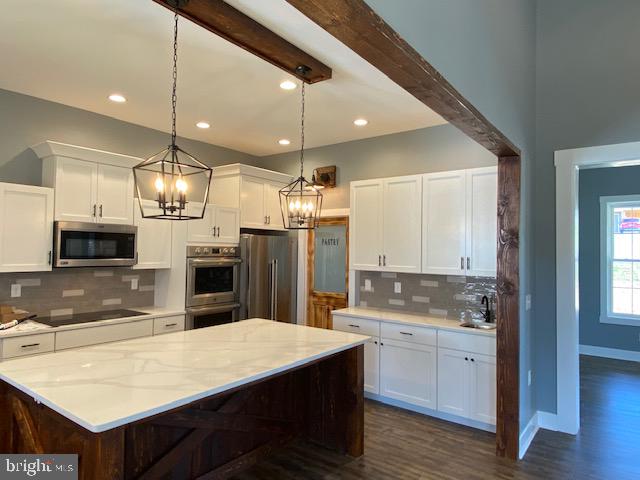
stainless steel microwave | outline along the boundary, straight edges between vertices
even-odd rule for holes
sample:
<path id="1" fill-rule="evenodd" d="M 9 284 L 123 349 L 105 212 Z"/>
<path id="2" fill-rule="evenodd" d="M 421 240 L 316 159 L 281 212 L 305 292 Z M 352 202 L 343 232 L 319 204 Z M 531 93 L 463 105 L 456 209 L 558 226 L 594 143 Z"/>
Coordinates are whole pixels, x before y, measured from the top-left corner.
<path id="1" fill-rule="evenodd" d="M 111 266 L 131 266 L 137 264 L 137 227 L 130 225 L 124 225 L 58 221 L 54 223 L 54 252 L 53 267 L 88 267 Z"/>

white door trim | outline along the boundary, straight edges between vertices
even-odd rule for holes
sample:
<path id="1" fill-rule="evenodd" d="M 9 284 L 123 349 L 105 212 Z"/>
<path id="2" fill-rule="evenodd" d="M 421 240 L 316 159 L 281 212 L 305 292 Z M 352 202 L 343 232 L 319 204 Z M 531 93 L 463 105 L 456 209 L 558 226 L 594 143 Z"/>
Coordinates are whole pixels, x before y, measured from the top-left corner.
<path id="1" fill-rule="evenodd" d="M 559 431 L 577 435 L 580 423 L 579 394 L 579 366 L 578 249 L 578 175 L 580 169 L 640 165 L 640 142 L 629 143 L 555 151 L 554 157 L 556 172 L 556 280 L 557 366 L 557 426 Z"/>
<path id="2" fill-rule="evenodd" d="M 298 300 L 297 305 L 297 323 L 303 325 L 307 325 L 307 241 L 308 235 L 306 230 L 298 230 L 298 281 L 297 296 Z M 323 209 L 321 212 L 321 217 L 349 217 L 350 208 L 342 208 L 340 209 Z M 350 278 L 350 290 L 351 288 L 351 276 Z"/>

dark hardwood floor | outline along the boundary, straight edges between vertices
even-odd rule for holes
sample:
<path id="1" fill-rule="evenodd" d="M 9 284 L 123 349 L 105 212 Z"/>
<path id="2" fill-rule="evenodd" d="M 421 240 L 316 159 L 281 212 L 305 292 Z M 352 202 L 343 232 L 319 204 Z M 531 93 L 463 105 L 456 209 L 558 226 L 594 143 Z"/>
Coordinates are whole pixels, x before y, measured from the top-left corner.
<path id="1" fill-rule="evenodd" d="M 539 431 L 524 460 L 515 462 L 495 457 L 495 435 L 368 401 L 365 406 L 365 455 L 356 459 L 341 456 L 305 442 L 298 442 L 288 446 L 277 454 L 234 478 L 238 480 L 257 479 L 271 480 L 328 479 L 546 479 L 624 480 L 640 479 L 640 364 L 594 357 L 581 356 L 581 392 L 582 428 L 577 437 L 544 430 Z"/>

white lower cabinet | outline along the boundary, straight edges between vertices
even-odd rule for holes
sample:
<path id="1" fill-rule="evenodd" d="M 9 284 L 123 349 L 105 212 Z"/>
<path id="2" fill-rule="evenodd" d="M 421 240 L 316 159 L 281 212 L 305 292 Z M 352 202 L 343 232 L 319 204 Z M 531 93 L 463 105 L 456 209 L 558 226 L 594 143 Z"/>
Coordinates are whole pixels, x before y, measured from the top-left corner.
<path id="1" fill-rule="evenodd" d="M 364 346 L 364 390 L 369 393 L 378 394 L 380 393 L 380 374 L 379 370 L 380 364 L 380 339 L 377 337 L 372 337 Z"/>
<path id="2" fill-rule="evenodd" d="M 2 340 L 2 358 L 6 359 L 54 351 L 55 333 L 44 333 L 25 336 L 13 337 L 7 338 Z"/>
<path id="3" fill-rule="evenodd" d="M 55 349 L 59 350 L 123 340 L 153 335 L 153 319 L 139 321 L 75 329 L 57 332 L 55 342 Z"/>
<path id="4" fill-rule="evenodd" d="M 438 381 L 438 410 L 447 413 L 489 424 L 496 424 L 496 363 L 495 356 L 492 356 L 469 352 L 439 348 L 438 355 L 439 370 Z"/>
<path id="5" fill-rule="evenodd" d="M 434 326 L 398 323 L 344 315 L 333 311 L 333 328 L 337 330 L 371 336 L 364 346 L 364 390 L 382 401 L 386 399 L 401 401 L 408 405 L 430 409 L 436 417 L 438 412 L 482 423 L 479 427 L 489 430 L 496 422 L 496 362 L 495 337 L 440 329 Z"/>
<path id="6" fill-rule="evenodd" d="M 185 327 L 185 315 L 175 315 L 177 316 L 162 317 L 154 319 L 153 328 L 153 335 L 175 332 L 176 331 L 183 331 Z"/>
<path id="7" fill-rule="evenodd" d="M 383 338 L 381 342 L 380 355 L 380 394 L 384 396 L 424 407 L 436 409 L 437 376 L 437 348 L 433 346 L 387 339 Z"/>

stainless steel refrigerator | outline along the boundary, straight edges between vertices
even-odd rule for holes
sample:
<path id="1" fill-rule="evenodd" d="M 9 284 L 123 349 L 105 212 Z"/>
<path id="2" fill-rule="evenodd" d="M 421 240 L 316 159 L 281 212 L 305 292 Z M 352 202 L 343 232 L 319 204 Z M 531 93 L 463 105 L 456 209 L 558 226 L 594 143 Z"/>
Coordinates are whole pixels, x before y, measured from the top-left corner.
<path id="1" fill-rule="evenodd" d="M 262 318 L 276 320 L 281 322 L 296 323 L 297 277 L 297 238 L 294 233 L 275 234 L 271 232 L 267 235 L 259 234 L 242 234 L 240 240 L 241 265 L 240 286 L 240 319 L 255 318 Z"/>

